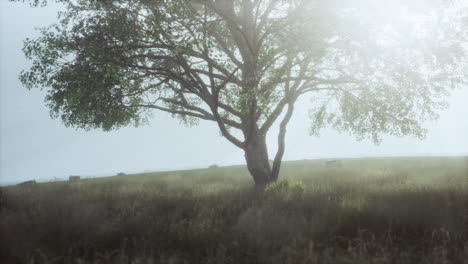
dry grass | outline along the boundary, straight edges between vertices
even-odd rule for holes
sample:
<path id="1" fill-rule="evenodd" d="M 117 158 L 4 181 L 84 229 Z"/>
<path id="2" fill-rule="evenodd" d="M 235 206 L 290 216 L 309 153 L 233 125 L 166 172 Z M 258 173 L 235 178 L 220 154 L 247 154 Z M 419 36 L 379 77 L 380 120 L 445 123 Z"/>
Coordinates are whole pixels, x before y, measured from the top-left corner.
<path id="1" fill-rule="evenodd" d="M 254 193 L 250 177 L 244 167 L 239 166 L 201 170 L 143 174 L 84 180 L 75 183 L 57 182 L 41 184 L 33 188 L 7 187 L 1 189 L 0 204 L 0 263 L 468 263 L 468 158 L 393 158 L 389 159 L 351 159 L 343 161 L 343 166 L 338 168 L 326 168 L 321 160 L 286 162 L 281 178 L 287 180 L 270 187 L 263 193 Z"/>

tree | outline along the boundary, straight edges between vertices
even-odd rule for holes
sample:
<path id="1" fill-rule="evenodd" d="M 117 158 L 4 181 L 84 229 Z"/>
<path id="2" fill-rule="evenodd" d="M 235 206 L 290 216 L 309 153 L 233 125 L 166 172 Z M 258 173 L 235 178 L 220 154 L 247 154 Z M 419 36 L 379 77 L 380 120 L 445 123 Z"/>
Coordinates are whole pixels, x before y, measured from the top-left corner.
<path id="1" fill-rule="evenodd" d="M 373 1 L 267 0 L 210 0 L 174 1 L 154 0 L 106 1 L 62 0 L 67 10 L 61 13 L 57 24 L 42 29 L 40 38 L 26 40 L 23 51 L 32 64 L 30 70 L 21 73 L 20 79 L 26 87 L 48 87 L 46 101 L 53 117 L 61 117 L 65 125 L 87 129 L 100 128 L 107 131 L 131 124 L 138 125 L 146 121 L 150 110 L 166 111 L 189 125 L 197 124 L 200 119 L 216 122 L 223 137 L 244 151 L 248 169 L 257 185 L 264 185 L 277 180 L 285 147 L 286 129 L 298 98 L 311 95 L 311 133 L 316 134 L 326 125 L 356 134 L 359 139 L 370 138 L 379 143 L 381 134 L 424 136 L 425 131 L 421 124 L 426 118 L 437 118 L 437 111 L 446 105 L 444 99 L 451 90 L 466 84 L 467 73 L 462 70 L 466 63 L 466 27 L 463 13 L 453 9 L 434 11 L 422 22 L 402 26 L 404 21 L 411 21 L 411 17 L 400 17 L 398 23 L 378 12 L 361 12 Z M 275 122 L 279 122 L 278 149 L 270 167 L 265 137 Z"/>

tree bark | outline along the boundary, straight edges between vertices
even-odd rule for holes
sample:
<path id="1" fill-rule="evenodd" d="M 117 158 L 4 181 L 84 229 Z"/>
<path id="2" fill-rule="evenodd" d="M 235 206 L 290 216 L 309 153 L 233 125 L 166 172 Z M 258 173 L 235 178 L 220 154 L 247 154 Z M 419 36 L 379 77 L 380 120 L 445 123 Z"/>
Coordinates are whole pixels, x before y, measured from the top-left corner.
<path id="1" fill-rule="evenodd" d="M 280 125 L 280 130 L 278 136 L 278 150 L 271 165 L 268 158 L 268 153 L 266 141 L 266 130 L 259 129 L 255 124 L 253 129 L 244 129 L 244 134 L 249 138 L 244 148 L 247 167 L 254 180 L 255 184 L 258 186 L 264 186 L 272 182 L 276 182 L 278 179 L 281 163 L 285 150 L 285 143 L 286 127 L 290 120 L 294 111 L 294 103 L 297 98 L 292 98 L 287 105 L 288 106 L 287 111 Z"/>
<path id="2" fill-rule="evenodd" d="M 285 150 L 285 143 L 286 127 L 290 120 L 294 111 L 294 101 L 296 100 L 294 97 L 293 101 L 288 102 L 288 109 L 285 116 L 282 121 L 280 125 L 280 130 L 278 136 L 278 148 L 277 153 L 274 159 L 272 167 L 272 174 L 271 172 L 272 181 L 277 181 L 279 174 L 280 169 L 282 160 Z"/>
<path id="3" fill-rule="evenodd" d="M 265 186 L 273 181 L 272 172 L 269 162 L 268 158 L 268 154 L 265 135 L 260 134 L 257 130 L 251 134 L 251 139 L 244 149 L 247 167 L 254 180 L 255 184 L 258 186 Z"/>

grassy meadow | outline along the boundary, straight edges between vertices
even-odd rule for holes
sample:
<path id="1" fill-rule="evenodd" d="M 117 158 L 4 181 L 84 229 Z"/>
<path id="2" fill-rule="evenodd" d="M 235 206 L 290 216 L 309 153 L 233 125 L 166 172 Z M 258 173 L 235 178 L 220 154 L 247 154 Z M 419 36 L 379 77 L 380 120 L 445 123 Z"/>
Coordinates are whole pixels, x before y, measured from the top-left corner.
<path id="1" fill-rule="evenodd" d="M 254 191 L 252 179 L 244 166 L 125 175 L 81 180 L 77 182 L 49 182 L 30 187 L 9 186 L 0 188 L 0 263 L 237 263 L 241 264 L 256 263 L 441 263 L 468 263 L 468 157 L 403 157 L 399 158 L 375 158 L 343 159 L 341 166 L 327 167 L 322 159 L 284 162 L 279 183 L 268 186 L 263 192 Z"/>

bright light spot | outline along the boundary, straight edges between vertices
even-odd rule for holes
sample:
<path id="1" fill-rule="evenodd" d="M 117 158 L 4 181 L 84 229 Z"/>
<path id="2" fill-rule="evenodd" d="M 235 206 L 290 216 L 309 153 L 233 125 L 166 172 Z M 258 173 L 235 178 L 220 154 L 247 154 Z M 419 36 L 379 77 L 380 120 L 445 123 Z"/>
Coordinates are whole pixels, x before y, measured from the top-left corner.
<path id="1" fill-rule="evenodd" d="M 394 3 L 392 6 L 387 9 L 388 11 L 387 15 L 381 18 L 384 25 L 383 30 L 387 31 L 391 30 L 395 30 L 400 32 L 415 33 L 411 31 L 427 31 L 433 21 L 436 17 L 436 10 L 434 9 L 421 8 L 420 10 L 414 8 L 410 9 L 402 4 L 398 4 Z"/>

